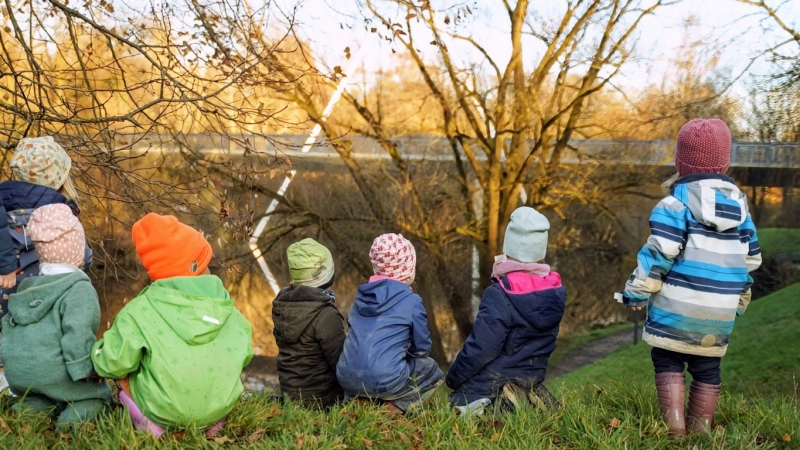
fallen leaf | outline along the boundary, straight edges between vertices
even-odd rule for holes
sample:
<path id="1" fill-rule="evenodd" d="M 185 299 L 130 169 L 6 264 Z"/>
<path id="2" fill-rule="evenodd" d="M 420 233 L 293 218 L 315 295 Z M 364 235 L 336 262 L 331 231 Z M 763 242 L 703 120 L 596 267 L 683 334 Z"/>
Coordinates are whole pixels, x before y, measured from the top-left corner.
<path id="1" fill-rule="evenodd" d="M 418 442 L 422 442 L 424 439 L 423 434 L 418 430 L 414 430 L 416 431 L 412 432 L 412 437 Z"/>
<path id="2" fill-rule="evenodd" d="M 604 389 L 600 388 L 596 391 L 595 395 L 598 397 L 605 392 Z"/>
<path id="3" fill-rule="evenodd" d="M 497 420 L 492 420 L 490 423 L 491 427 L 496 430 L 501 430 L 505 427 L 505 423 L 503 421 Z"/>
<path id="4" fill-rule="evenodd" d="M 262 438 L 266 431 L 265 429 L 259 429 L 254 432 L 248 437 L 248 442 L 253 443 L 257 441 Z"/>
<path id="5" fill-rule="evenodd" d="M 610 425 L 613 428 L 617 428 L 621 425 L 621 421 L 617 418 L 616 417 L 612 419 L 611 418 Z"/>
<path id="6" fill-rule="evenodd" d="M 370 440 L 366 438 L 362 438 L 362 444 L 368 449 L 372 449 L 373 447 L 373 441 Z"/>
<path id="7" fill-rule="evenodd" d="M 305 440 L 305 436 L 301 435 L 298 435 L 297 438 L 295 445 L 296 449 L 301 449 Z"/>
<path id="8" fill-rule="evenodd" d="M 411 444 L 411 440 L 406 434 L 401 431 L 399 432 L 398 432 L 400 439 L 406 444 Z"/>
<path id="9" fill-rule="evenodd" d="M 491 442 L 495 442 L 499 440 L 501 436 L 501 434 L 499 433 L 493 433 L 490 439 Z"/>
<path id="10" fill-rule="evenodd" d="M 226 436 L 218 436 L 213 439 L 215 443 L 224 445 L 225 444 L 234 442 L 234 440 Z"/>
<path id="11" fill-rule="evenodd" d="M 782 440 L 786 442 L 790 442 L 791 441 L 791 437 L 790 434 L 787 433 L 782 436 Z"/>

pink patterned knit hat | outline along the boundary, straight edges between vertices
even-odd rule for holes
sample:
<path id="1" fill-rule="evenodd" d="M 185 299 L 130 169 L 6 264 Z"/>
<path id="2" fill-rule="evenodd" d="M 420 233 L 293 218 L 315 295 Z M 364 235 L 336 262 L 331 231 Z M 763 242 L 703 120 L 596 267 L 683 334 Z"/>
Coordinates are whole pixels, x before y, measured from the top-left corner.
<path id="1" fill-rule="evenodd" d="M 387 233 L 374 239 L 369 255 L 375 275 L 384 276 L 401 281 L 411 278 L 415 271 L 416 261 L 416 254 L 415 249 L 412 243 L 399 234 Z"/>
<path id="2" fill-rule="evenodd" d="M 675 153 L 675 165 L 680 176 L 700 173 L 711 174 L 726 174 L 730 161 L 732 141 L 730 131 L 724 121 L 717 119 L 700 119 L 696 118 L 685 124 L 680 130 L 678 134 Z"/>
<path id="3" fill-rule="evenodd" d="M 71 167 L 71 159 L 63 148 L 55 141 L 51 135 L 31 138 L 24 138 L 19 141 L 10 162 L 10 166 L 17 179 L 55 189 L 61 188 L 67 180 Z"/>
<path id="4" fill-rule="evenodd" d="M 66 264 L 80 268 L 84 265 L 85 249 L 85 232 L 79 220 L 73 213 L 70 207 L 65 204 L 52 204 L 37 208 L 30 216 L 27 227 L 27 231 L 34 243 L 40 262 L 45 263 L 57 263 Z"/>

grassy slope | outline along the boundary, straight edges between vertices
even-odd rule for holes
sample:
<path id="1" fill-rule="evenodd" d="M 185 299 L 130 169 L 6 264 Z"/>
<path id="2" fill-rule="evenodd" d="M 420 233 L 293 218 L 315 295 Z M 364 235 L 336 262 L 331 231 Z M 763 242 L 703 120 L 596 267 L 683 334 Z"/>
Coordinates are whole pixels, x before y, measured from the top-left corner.
<path id="1" fill-rule="evenodd" d="M 399 418 L 387 417 L 378 407 L 348 404 L 323 412 L 303 409 L 291 404 L 279 405 L 269 394 L 257 394 L 241 401 L 231 414 L 221 435 L 213 441 L 206 441 L 199 430 L 191 429 L 183 436 L 167 439 L 159 448 L 390 449 L 433 448 L 470 450 L 496 448 L 563 449 L 623 448 L 632 449 L 676 449 L 699 448 L 730 449 L 795 449 L 800 436 L 800 402 L 797 396 L 745 395 L 757 387 L 760 393 L 792 392 L 792 372 L 797 373 L 797 346 L 800 341 L 800 283 L 756 302 L 736 327 L 729 354 L 723 360 L 726 385 L 716 416 L 717 426 L 713 436 L 694 435 L 679 441 L 669 438 L 658 414 L 647 345 L 627 346 L 602 361 L 549 383 L 556 386 L 564 407 L 551 414 L 532 409 L 485 417 L 459 417 L 447 406 L 446 391 L 440 390 L 424 411 Z M 148 435 L 133 430 L 123 411 L 118 409 L 98 421 L 71 431 L 56 430 L 49 419 L 39 416 L 20 418 L 8 410 L 15 399 L 0 396 L 0 448 L 31 449 L 77 448 L 95 450 L 114 448 L 149 448 L 157 445 Z"/>
<path id="2" fill-rule="evenodd" d="M 0 448 L 31 449 L 77 448 L 95 450 L 114 448 L 157 448 L 392 449 L 426 448 L 461 449 L 518 448 L 541 449 L 594 449 L 598 448 L 659 449 L 711 448 L 718 449 L 796 449 L 800 435 L 800 402 L 797 395 L 750 395 L 756 388 L 760 394 L 794 393 L 792 373 L 800 374 L 796 363 L 800 338 L 800 287 L 799 283 L 755 302 L 736 326 L 729 353 L 723 360 L 726 389 L 722 395 L 716 417 L 717 427 L 713 436 L 694 435 L 679 441 L 669 438 L 658 414 L 647 345 L 627 346 L 603 361 L 551 382 L 550 387 L 556 386 L 564 407 L 550 414 L 532 409 L 524 409 L 515 413 L 483 417 L 459 417 L 448 407 L 446 393 L 442 389 L 423 412 L 399 418 L 387 417 L 378 407 L 348 404 L 323 412 L 303 409 L 291 404 L 279 405 L 269 394 L 257 394 L 242 400 L 230 415 L 222 434 L 213 441 L 206 441 L 199 430 L 189 429 L 183 436 L 170 438 L 159 445 L 147 435 L 133 430 L 124 412 L 119 409 L 93 423 L 68 431 L 56 430 L 49 419 L 41 416 L 17 417 L 8 409 L 16 399 L 0 396 Z"/>
<path id="3" fill-rule="evenodd" d="M 765 258 L 771 258 L 782 253 L 800 253 L 800 229 L 764 228 L 757 231 L 760 245 Z"/>
<path id="4" fill-rule="evenodd" d="M 624 383 L 607 383 L 601 391 L 591 386 L 579 391 L 568 391 L 563 398 L 564 406 L 551 414 L 529 408 L 495 417 L 459 417 L 449 408 L 443 391 L 437 394 L 432 404 L 420 413 L 398 418 L 387 417 L 378 407 L 348 404 L 323 412 L 303 409 L 293 405 L 279 405 L 268 395 L 255 395 L 241 401 L 230 415 L 221 435 L 213 441 L 206 441 L 197 429 L 189 429 L 184 436 L 168 438 L 159 448 L 182 448 L 359 449 L 465 449 L 514 448 L 537 449 L 679 449 L 696 448 L 749 449 L 753 448 L 788 449 L 800 438 L 796 433 L 800 422 L 800 403 L 795 399 L 746 399 L 740 396 L 723 395 L 717 415 L 717 432 L 712 436 L 694 435 L 680 441 L 670 439 L 658 416 L 656 400 L 651 386 L 640 379 Z M 46 418 L 39 416 L 20 418 L 9 412 L 10 399 L 4 397 L 0 402 L 0 448 L 29 449 L 47 449 L 76 448 L 94 450 L 120 448 L 148 448 L 156 446 L 152 438 L 132 429 L 129 421 L 119 409 L 94 424 L 87 424 L 71 431 L 57 431 Z"/>
<path id="5" fill-rule="evenodd" d="M 747 394 L 757 393 L 769 395 L 783 394 L 797 396 L 796 383 L 800 383 L 800 316 L 800 284 L 795 284 L 752 303 L 744 316 L 737 320 L 727 354 L 722 360 L 723 382 L 729 392 Z M 610 380 L 624 381 L 634 379 L 651 380 L 653 371 L 649 356 L 650 346 L 643 344 L 625 346 L 600 362 L 549 382 L 550 387 L 574 389 L 589 385 L 603 385 Z"/>

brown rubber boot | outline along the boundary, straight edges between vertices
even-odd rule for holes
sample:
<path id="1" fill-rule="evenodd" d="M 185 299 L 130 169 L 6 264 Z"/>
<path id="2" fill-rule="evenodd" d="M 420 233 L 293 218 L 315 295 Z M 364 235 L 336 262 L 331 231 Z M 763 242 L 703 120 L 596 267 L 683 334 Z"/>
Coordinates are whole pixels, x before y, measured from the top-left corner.
<path id="1" fill-rule="evenodd" d="M 709 433 L 712 429 L 713 425 L 714 414 L 720 393 L 720 385 L 716 385 L 708 384 L 692 380 L 690 387 L 688 415 L 687 419 L 689 430 L 693 432 Z"/>
<path id="2" fill-rule="evenodd" d="M 677 437 L 681 437 L 686 435 L 686 425 L 684 417 L 685 381 L 684 373 L 671 372 L 655 373 L 655 382 L 660 408 L 662 418 L 668 427 L 670 435 Z"/>

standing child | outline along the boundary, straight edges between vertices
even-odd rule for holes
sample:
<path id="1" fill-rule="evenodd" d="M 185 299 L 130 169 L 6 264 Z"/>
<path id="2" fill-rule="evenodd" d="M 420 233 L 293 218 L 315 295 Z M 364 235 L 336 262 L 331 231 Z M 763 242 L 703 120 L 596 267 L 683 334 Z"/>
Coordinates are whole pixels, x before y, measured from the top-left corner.
<path id="1" fill-rule="evenodd" d="M 24 398 L 12 407 L 16 412 L 33 412 L 54 411 L 59 414 L 57 424 L 62 426 L 90 420 L 112 403 L 110 386 L 96 379 L 90 356 L 100 321 L 100 308 L 97 294 L 88 277 L 81 269 L 84 261 L 85 236 L 83 228 L 68 206 L 63 204 L 41 206 L 31 214 L 27 227 L 30 238 L 35 242 L 40 264 L 40 276 L 26 278 L 9 300 L 10 312 L 3 318 L 2 351 L 7 379 L 12 392 Z"/>
<path id="2" fill-rule="evenodd" d="M 504 238 L 503 255 L 497 256 L 492 275 L 493 284 L 484 291 L 473 329 L 449 370 L 446 379 L 447 385 L 454 390 L 450 396 L 450 403 L 462 412 L 473 411 L 481 415 L 482 408 L 494 402 L 501 392 L 513 407 L 528 399 L 540 406 L 553 406 L 556 401 L 543 385 L 549 357 L 556 347 L 559 325 L 565 311 L 566 293 L 558 273 L 551 271 L 549 266 L 543 263 L 546 253 L 549 223 L 546 217 L 530 207 L 520 207 L 512 213 Z"/>
<path id="3" fill-rule="evenodd" d="M 19 141 L 10 161 L 10 167 L 16 180 L 8 180 L 0 183 L 0 194 L 6 214 L 0 215 L 0 233 L 9 233 L 15 254 L 13 271 L 7 272 L 8 267 L 2 271 L 3 283 L 0 287 L 0 318 L 8 312 L 7 304 L 8 296 L 15 292 L 14 286 L 26 278 L 39 274 L 39 264 L 34 244 L 26 230 L 30 216 L 35 209 L 45 205 L 56 204 L 67 204 L 77 217 L 79 211 L 77 203 L 78 196 L 70 176 L 71 160 L 65 150 L 50 136 L 32 138 L 24 138 Z M 88 270 L 91 263 L 92 251 L 85 245 L 83 271 Z M 15 279 L 11 281 L 12 273 Z"/>
<path id="4" fill-rule="evenodd" d="M 335 275 L 332 255 L 328 249 L 309 237 L 289 246 L 287 256 L 292 284 L 280 291 L 274 300 L 272 308 L 275 338 L 279 349 L 277 365 L 280 386 L 282 393 L 309 406 L 316 404 L 326 408 L 341 400 L 344 395 L 336 377 L 336 368 L 345 338 L 344 319 L 336 307 L 334 293 L 328 290 L 333 284 Z"/>
<path id="5" fill-rule="evenodd" d="M 648 309 L 642 339 L 653 347 L 651 355 L 655 371 L 655 382 L 662 416 L 673 436 L 685 436 L 687 427 L 684 415 L 685 364 L 692 377 L 689 396 L 688 427 L 691 431 L 708 432 L 712 426 L 721 383 L 720 362 L 726 351 L 736 316 L 742 315 L 749 302 L 752 279 L 749 273 L 761 265 L 761 254 L 754 225 L 749 215 L 746 197 L 726 174 L 730 162 L 731 136 L 727 125 L 719 119 L 693 119 L 682 127 L 677 137 L 675 163 L 679 177 L 669 188 L 669 195 L 657 204 L 650 217 L 651 236 L 638 255 L 638 266 L 627 283 L 624 294 L 630 307 L 638 309 L 646 305 Z"/>
<path id="6" fill-rule="evenodd" d="M 135 428 L 147 430 L 157 438 L 164 432 L 163 427 L 212 426 L 205 432 L 208 437 L 215 435 L 223 426 L 225 417 L 232 410 L 244 390 L 239 376 L 253 356 L 251 326 L 234 305 L 220 279 L 209 272 L 207 267 L 212 257 L 211 246 L 200 232 L 178 221 L 175 217 L 150 213 L 133 225 L 132 234 L 137 253 L 153 282 L 119 312 L 112 326 L 94 346 L 92 358 L 97 373 L 104 377 L 121 380 L 120 402 L 128 409 Z"/>
<path id="7" fill-rule="evenodd" d="M 384 401 L 391 413 L 404 413 L 419 405 L 441 385 L 443 374 L 434 360 L 428 356 L 431 348 L 431 339 L 427 324 L 427 316 L 421 297 L 413 292 L 410 286 L 415 279 L 416 257 L 415 250 L 410 241 L 397 234 L 385 234 L 375 238 L 370 251 L 370 257 L 375 275 L 359 287 L 354 304 L 348 315 L 349 332 L 337 368 L 336 374 L 347 398 L 359 397 Z"/>

